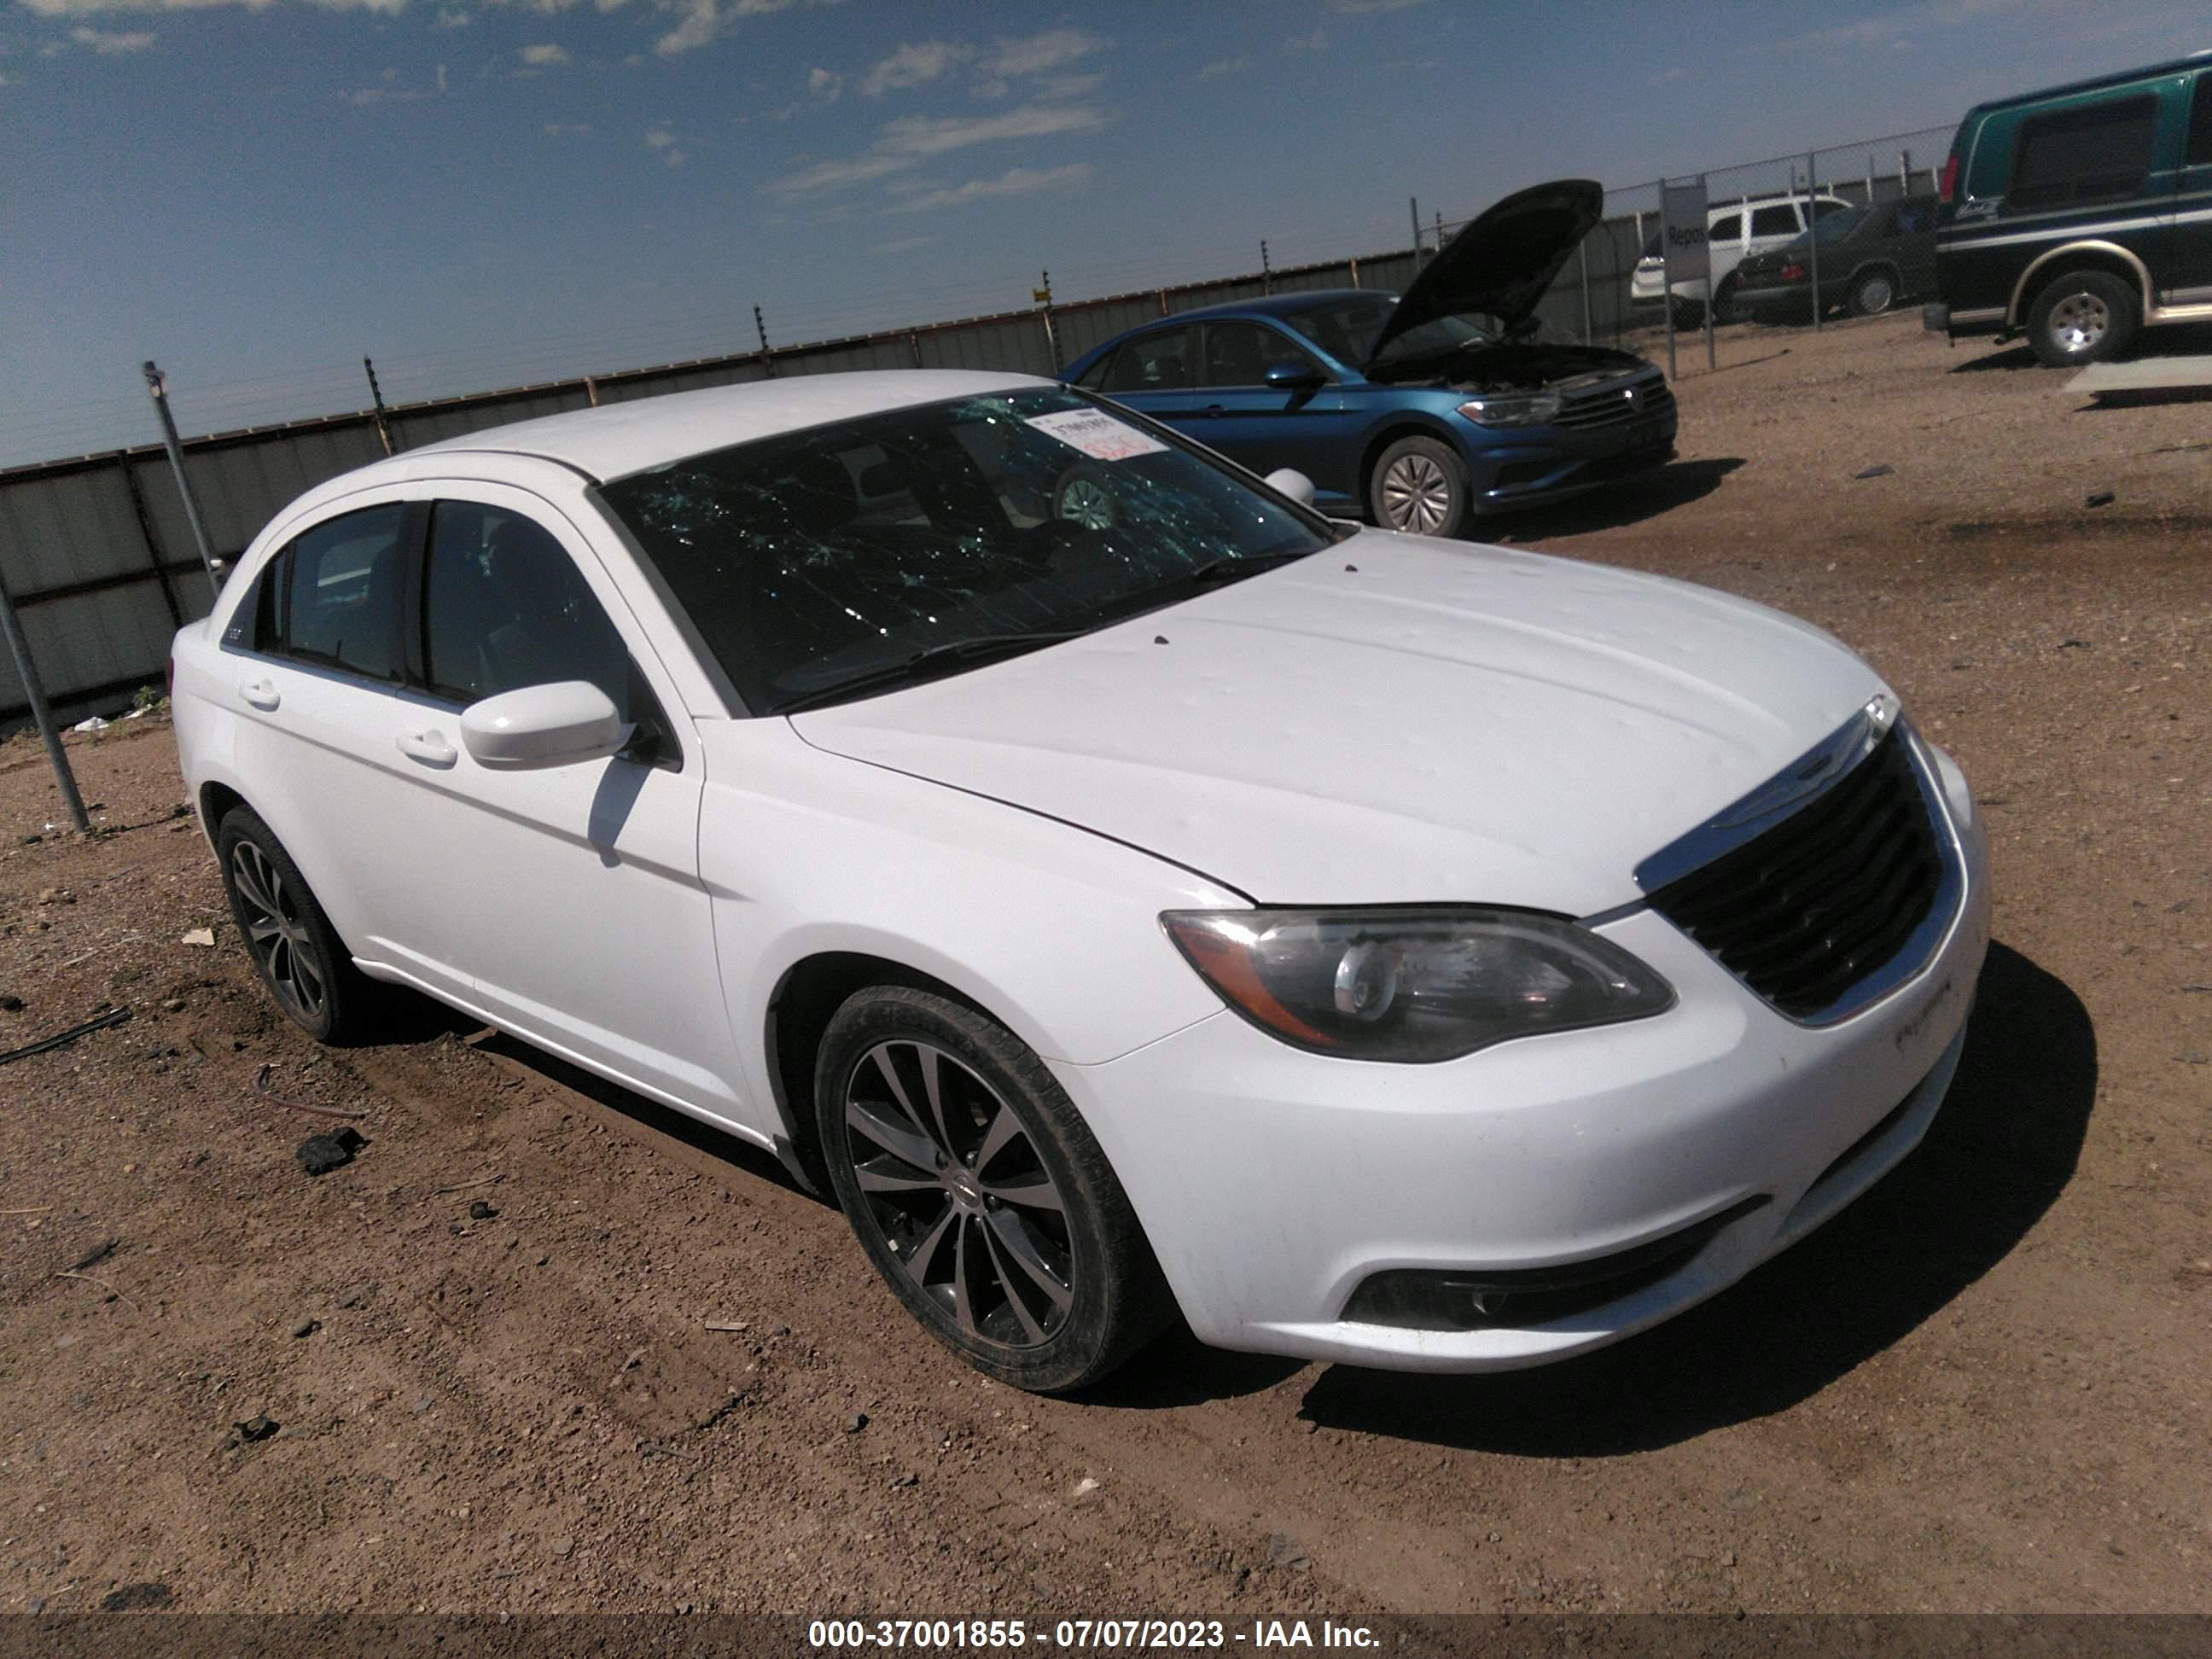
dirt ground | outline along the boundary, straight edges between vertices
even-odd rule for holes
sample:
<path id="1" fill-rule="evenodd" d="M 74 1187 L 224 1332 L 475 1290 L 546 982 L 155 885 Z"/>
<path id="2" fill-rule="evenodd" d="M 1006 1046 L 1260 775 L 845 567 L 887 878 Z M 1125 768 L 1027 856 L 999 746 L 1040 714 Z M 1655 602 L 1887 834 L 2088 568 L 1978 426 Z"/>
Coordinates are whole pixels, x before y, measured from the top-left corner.
<path id="1" fill-rule="evenodd" d="M 34 741 L 0 747 L 0 1049 L 127 1007 L 130 1022 L 0 1069 L 0 1611 L 88 1609 L 127 1584 L 191 1610 L 629 1609 L 1100 1615 L 1408 1610 L 2212 1610 L 2212 781 L 2205 632 L 2212 617 L 2212 404 L 2093 409 L 2015 349 L 1952 349 L 1898 318 L 1809 334 L 1728 331 L 1717 374 L 1685 350 L 1680 461 L 1644 484 L 1486 529 L 1517 543 L 1708 582 L 1808 616 L 1865 652 L 1970 773 L 1992 824 L 1996 939 L 1957 1088 L 1923 1148 L 1826 1231 L 1692 1316 L 1604 1353 L 1542 1371 L 1486 1378 L 1409 1377 L 1218 1353 L 1172 1334 L 1092 1398 L 1039 1401 L 977 1379 L 920 1334 L 873 1278 L 836 1212 L 793 1190 L 769 1161 L 515 1046 L 433 1014 L 385 1047 L 324 1053 L 277 1019 L 238 945 L 158 716 L 70 744 L 99 837 L 50 832 L 58 800 Z M 281 1096 L 362 1114 L 357 1161 L 310 1180 L 293 1158 L 302 1137 L 335 1126 L 254 1096 L 260 1067 Z"/>

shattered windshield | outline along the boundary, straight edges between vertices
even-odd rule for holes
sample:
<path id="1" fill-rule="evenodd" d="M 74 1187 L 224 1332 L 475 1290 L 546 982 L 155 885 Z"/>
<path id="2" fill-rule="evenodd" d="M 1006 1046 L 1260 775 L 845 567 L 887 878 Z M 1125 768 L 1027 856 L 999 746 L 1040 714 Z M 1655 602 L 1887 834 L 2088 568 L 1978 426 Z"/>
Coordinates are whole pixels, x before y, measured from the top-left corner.
<path id="1" fill-rule="evenodd" d="M 932 404 L 708 453 L 606 484 L 601 496 L 640 544 L 747 704 L 757 714 L 879 690 L 983 660 L 1108 624 L 1330 544 L 1328 521 L 1254 485 L 1158 427 L 1064 389 L 1041 389 Z"/>

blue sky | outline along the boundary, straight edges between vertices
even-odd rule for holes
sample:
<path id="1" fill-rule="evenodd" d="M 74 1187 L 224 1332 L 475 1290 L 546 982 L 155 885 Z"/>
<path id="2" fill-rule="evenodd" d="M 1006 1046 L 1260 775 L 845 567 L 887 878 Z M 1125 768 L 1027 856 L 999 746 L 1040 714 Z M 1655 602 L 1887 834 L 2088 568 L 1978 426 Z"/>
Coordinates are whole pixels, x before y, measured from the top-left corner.
<path id="1" fill-rule="evenodd" d="M 2212 11 L 2200 0 L 1315 0 L 1071 6 L 842 0 L 0 0 L 0 464 L 74 453 L 155 436 L 137 364 L 160 360 L 187 433 L 364 404 L 359 358 L 374 356 L 392 401 L 750 348 L 757 303 L 776 343 L 1024 305 L 1042 267 L 1065 299 L 1256 266 L 1261 237 L 1278 264 L 1404 245 L 1408 196 L 1455 217 L 1537 179 L 1579 173 L 1616 185 L 1956 120 L 1972 100 L 2212 46 Z"/>

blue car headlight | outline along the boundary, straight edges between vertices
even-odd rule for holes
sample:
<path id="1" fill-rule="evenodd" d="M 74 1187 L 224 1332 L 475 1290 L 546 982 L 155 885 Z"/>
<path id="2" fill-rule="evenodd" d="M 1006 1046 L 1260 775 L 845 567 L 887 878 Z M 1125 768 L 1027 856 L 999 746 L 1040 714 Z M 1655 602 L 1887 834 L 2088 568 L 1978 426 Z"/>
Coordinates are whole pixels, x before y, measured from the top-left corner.
<path id="1" fill-rule="evenodd" d="M 1458 413 L 1480 424 L 1491 427 L 1521 427 L 1548 424 L 1558 416 L 1562 401 L 1555 392 L 1480 397 L 1459 405 Z"/>

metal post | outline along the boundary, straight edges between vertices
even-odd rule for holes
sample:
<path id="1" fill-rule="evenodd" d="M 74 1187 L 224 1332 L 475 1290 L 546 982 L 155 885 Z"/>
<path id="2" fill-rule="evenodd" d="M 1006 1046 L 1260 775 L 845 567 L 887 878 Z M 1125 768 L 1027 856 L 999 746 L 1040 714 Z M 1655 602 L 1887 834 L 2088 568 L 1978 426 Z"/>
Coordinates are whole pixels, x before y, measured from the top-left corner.
<path id="1" fill-rule="evenodd" d="M 1041 270 L 1041 285 L 1033 296 L 1042 308 L 1041 313 L 1048 350 L 1055 374 L 1063 365 L 1062 355 L 1059 345 L 1051 306 L 1052 299 L 1048 270 Z"/>
<path id="2" fill-rule="evenodd" d="M 1440 255 L 1444 245 L 1443 223 L 1440 210 L 1435 214 L 1436 252 Z"/>
<path id="3" fill-rule="evenodd" d="M 1357 256 L 1352 256 L 1349 258 L 1350 277 L 1350 286 L 1358 289 L 1361 285 Z"/>
<path id="4" fill-rule="evenodd" d="M 1866 158 L 1866 203 L 1870 208 L 1875 201 L 1875 162 L 1870 152 Z"/>
<path id="5" fill-rule="evenodd" d="M 775 367 L 765 332 L 762 308 L 757 304 L 752 307 L 760 345 L 760 351 L 766 378 L 776 379 Z"/>
<path id="6" fill-rule="evenodd" d="M 384 453 L 388 457 L 394 453 L 386 416 L 386 410 L 372 360 L 365 356 L 362 362 L 372 394 L 374 422 Z"/>
<path id="7" fill-rule="evenodd" d="M 0 632 L 3 632 L 18 675 L 74 827 L 80 832 L 90 830 L 89 820 L 65 751 L 31 659 L 29 649 L 12 600 L 3 582 L 0 582 Z"/>
<path id="8" fill-rule="evenodd" d="M 597 408 L 600 404 L 599 387 L 595 377 L 588 375 L 583 378 L 589 406 Z"/>
<path id="9" fill-rule="evenodd" d="M 1261 258 L 1261 270 L 1263 295 L 1272 295 L 1272 276 L 1267 242 L 1263 238 L 1260 245 Z"/>
<path id="10" fill-rule="evenodd" d="M 908 342 L 914 367 L 919 370 L 925 366 L 918 331 L 908 331 Z"/>
<path id="11" fill-rule="evenodd" d="M 164 380 L 155 363 L 149 360 L 141 366 L 164 433 L 165 444 L 185 511 L 186 516 L 210 584 L 211 597 L 220 597 L 221 583 L 195 499 L 186 475 L 177 429 L 167 401 Z"/>
<path id="12" fill-rule="evenodd" d="M 1808 153 L 1806 222 L 1808 229 L 1808 272 L 1813 328 L 1818 331 L 1821 325 L 1822 305 L 1820 287 L 1819 243 L 1817 235 L 1818 211 L 1816 155 Z"/>
<path id="13" fill-rule="evenodd" d="M 1409 198 L 1409 209 L 1413 230 L 1413 244 L 1414 265 L 1417 271 L 1420 264 L 1423 247 L 1423 235 L 1417 198 Z"/>
<path id="14" fill-rule="evenodd" d="M 1592 343 L 1592 327 L 1589 291 L 1589 276 L 1587 252 L 1587 236 L 1577 246 L 1579 266 L 1583 343 L 1587 346 Z"/>
<path id="15" fill-rule="evenodd" d="M 1900 192 L 1909 196 L 1911 192 L 1911 156 L 1908 148 L 1899 151 L 1899 175 Z"/>

